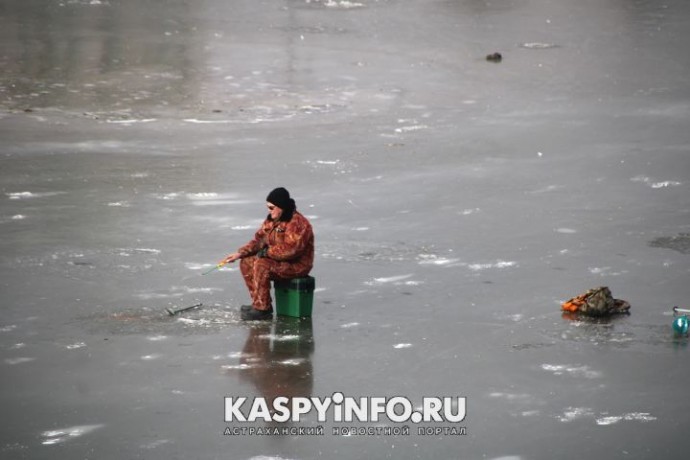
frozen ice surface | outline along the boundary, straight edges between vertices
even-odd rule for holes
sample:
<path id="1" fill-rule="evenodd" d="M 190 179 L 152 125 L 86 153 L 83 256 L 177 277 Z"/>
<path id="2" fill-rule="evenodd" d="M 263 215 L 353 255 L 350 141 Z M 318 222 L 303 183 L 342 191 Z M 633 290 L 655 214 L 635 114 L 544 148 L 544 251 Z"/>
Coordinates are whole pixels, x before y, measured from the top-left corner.
<path id="1" fill-rule="evenodd" d="M 690 295 L 690 130 L 689 2 L 685 1 L 344 1 L 334 0 L 150 2 L 4 0 L 0 12 L 0 313 L 0 402 L 9 421 L 0 434 L 0 458 L 218 458 L 300 460 L 329 458 L 476 459 L 684 458 L 688 338 L 673 336 L 671 306 L 686 306 Z M 324 436 L 224 436 L 223 397 L 329 396 L 336 392 L 355 397 L 403 395 L 420 407 L 423 396 L 465 396 L 467 435 L 419 435 L 412 423 L 410 436 L 332 435 L 333 421 L 324 422 Z M 249 301 L 237 264 L 200 275 L 249 240 L 266 214 L 265 196 L 274 186 L 286 186 L 316 229 L 314 317 L 309 321 L 280 317 L 266 324 L 243 324 L 238 309 Z M 560 302 L 602 284 L 633 305 L 629 316 L 591 321 L 560 314 Z M 200 304 L 204 307 L 169 316 L 165 310 Z M 296 428 L 320 425 L 311 413 Z M 487 53 L 501 52 L 501 63 L 486 63 Z"/>

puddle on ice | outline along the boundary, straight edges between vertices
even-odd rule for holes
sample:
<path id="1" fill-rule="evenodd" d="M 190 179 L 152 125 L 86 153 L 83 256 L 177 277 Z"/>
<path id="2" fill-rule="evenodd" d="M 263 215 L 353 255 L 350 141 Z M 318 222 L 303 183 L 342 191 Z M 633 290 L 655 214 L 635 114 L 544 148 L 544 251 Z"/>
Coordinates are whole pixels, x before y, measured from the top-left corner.
<path id="1" fill-rule="evenodd" d="M 103 427 L 103 424 L 96 424 L 94 425 L 87 425 L 77 426 L 47 431 L 43 432 L 41 435 L 43 439 L 41 443 L 44 445 L 50 445 L 59 444 L 67 441 L 90 433 Z"/>
<path id="2" fill-rule="evenodd" d="M 670 249 L 685 254 L 690 254 L 690 233 L 681 233 L 675 236 L 665 237 L 660 237 L 653 240 L 648 243 L 650 247 Z"/>
<path id="3" fill-rule="evenodd" d="M 154 309 L 146 307 L 124 309 L 114 313 L 102 313 L 84 316 L 77 319 L 92 333 L 105 333 L 117 335 L 144 334 L 148 336 L 146 340 L 153 341 L 165 340 L 169 335 L 184 335 L 210 333 L 221 330 L 229 325 L 235 325 L 241 323 L 238 307 L 229 307 L 218 305 L 204 305 L 199 308 L 190 310 L 173 317 L 168 314 L 163 306 Z"/>

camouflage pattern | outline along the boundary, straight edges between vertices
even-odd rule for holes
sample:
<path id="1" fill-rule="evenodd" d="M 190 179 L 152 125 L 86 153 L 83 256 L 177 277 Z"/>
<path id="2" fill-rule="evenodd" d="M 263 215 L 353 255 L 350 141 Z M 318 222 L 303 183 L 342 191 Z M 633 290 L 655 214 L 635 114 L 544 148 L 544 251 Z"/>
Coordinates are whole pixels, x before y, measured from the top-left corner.
<path id="1" fill-rule="evenodd" d="M 240 268 L 251 297 L 254 308 L 258 310 L 272 310 L 272 302 L 270 294 L 271 285 L 269 281 L 279 279 L 287 279 L 307 276 L 313 267 L 314 255 L 314 237 L 312 227 L 308 220 L 296 210 L 289 222 L 275 221 L 267 218 L 256 233 L 253 239 L 238 250 L 241 255 Z"/>
<path id="2" fill-rule="evenodd" d="M 592 289 L 581 295 L 568 300 L 562 304 L 562 310 L 572 313 L 576 313 L 588 316 L 600 317 L 614 314 L 629 313 L 630 305 L 626 300 L 614 299 L 609 288 L 605 286 Z"/>

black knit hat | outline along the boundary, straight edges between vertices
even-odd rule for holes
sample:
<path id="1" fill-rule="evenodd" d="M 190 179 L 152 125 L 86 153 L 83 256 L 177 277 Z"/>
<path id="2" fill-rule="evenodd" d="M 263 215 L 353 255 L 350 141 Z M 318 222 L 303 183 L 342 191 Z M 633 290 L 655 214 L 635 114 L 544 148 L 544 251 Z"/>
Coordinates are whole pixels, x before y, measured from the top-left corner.
<path id="1" fill-rule="evenodd" d="M 279 187 L 271 191 L 265 200 L 275 205 L 284 210 L 290 208 L 291 202 L 295 202 L 291 200 L 289 192 L 283 187 Z"/>
<path id="2" fill-rule="evenodd" d="M 284 221 L 288 221 L 291 219 L 296 207 L 295 201 L 290 196 L 289 192 L 282 186 L 271 191 L 267 197 L 266 201 L 275 205 L 283 210 L 283 212 L 279 220 Z"/>

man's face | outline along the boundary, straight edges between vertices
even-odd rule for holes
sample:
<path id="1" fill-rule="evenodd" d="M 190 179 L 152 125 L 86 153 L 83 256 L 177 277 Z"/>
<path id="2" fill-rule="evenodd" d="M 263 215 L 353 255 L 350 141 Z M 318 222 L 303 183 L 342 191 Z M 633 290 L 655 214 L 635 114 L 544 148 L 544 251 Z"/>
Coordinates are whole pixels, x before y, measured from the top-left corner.
<path id="1" fill-rule="evenodd" d="M 271 216 L 272 220 L 277 220 L 281 217 L 283 210 L 277 206 L 269 202 L 267 202 L 267 207 Z"/>

